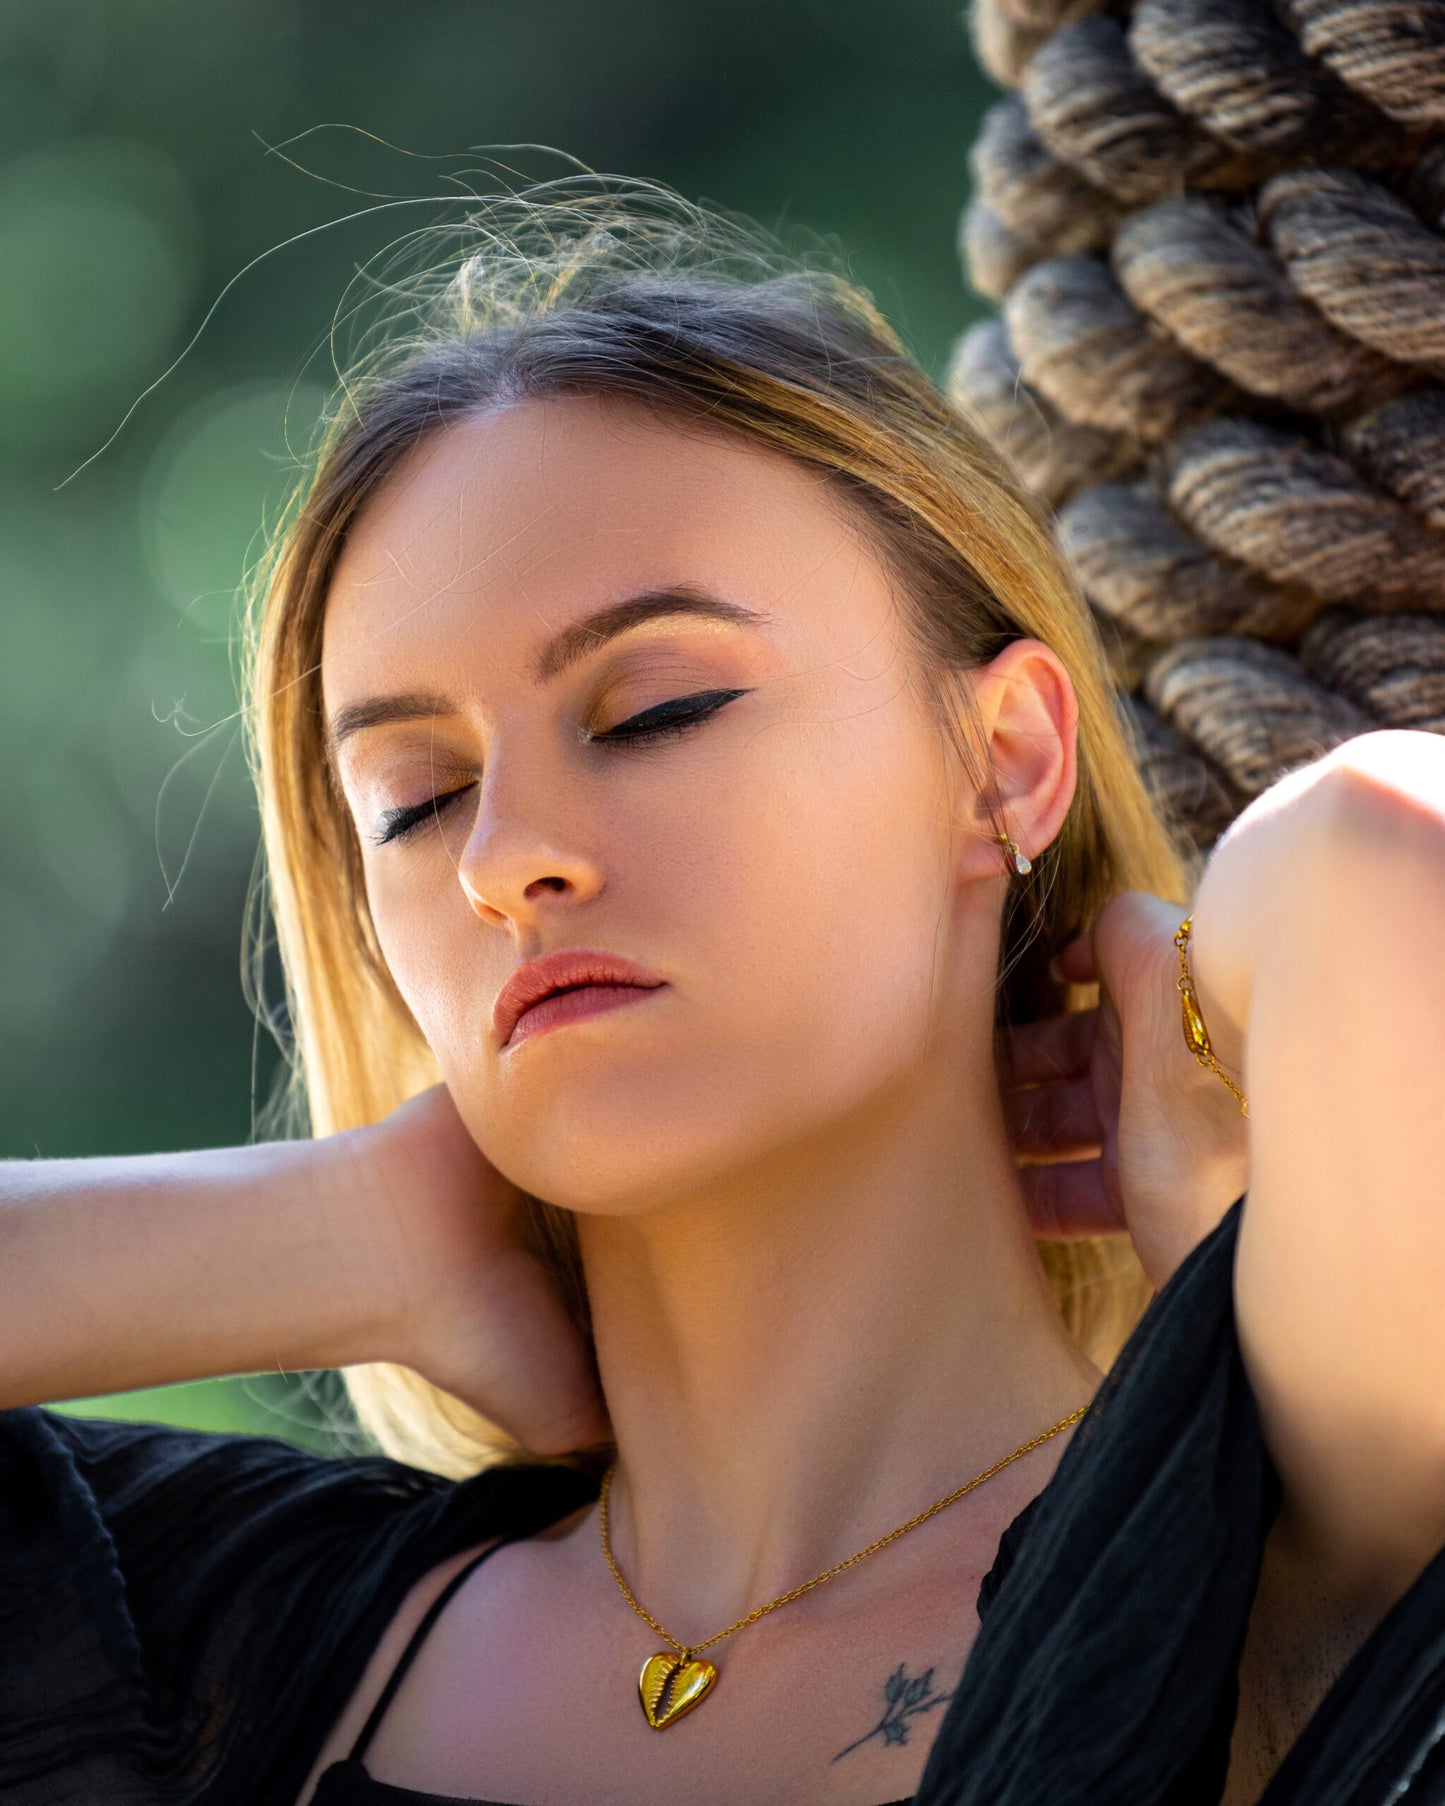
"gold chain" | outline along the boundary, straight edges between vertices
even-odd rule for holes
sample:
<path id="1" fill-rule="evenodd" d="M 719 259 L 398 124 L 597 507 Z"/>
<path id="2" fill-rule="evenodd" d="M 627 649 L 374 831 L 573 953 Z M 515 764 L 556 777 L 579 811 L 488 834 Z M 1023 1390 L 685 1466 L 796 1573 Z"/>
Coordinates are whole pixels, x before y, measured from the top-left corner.
<path id="1" fill-rule="evenodd" d="M 833 1577 L 917 1527 L 1001 1471 L 1006 1466 L 1080 1420 L 1088 1406 L 1077 1409 L 1054 1426 L 1021 1445 L 1015 1451 L 888 1534 L 814 1578 L 758 1608 L 704 1641 L 694 1645 L 681 1645 L 634 1597 L 612 1554 L 608 1530 L 608 1498 L 616 1461 L 608 1467 L 602 1482 L 599 1506 L 599 1519 L 604 1557 L 627 1602 L 685 1661 Z"/>
<path id="2" fill-rule="evenodd" d="M 1244 1094 L 1218 1064 L 1205 1027 L 1187 962 L 1187 947 L 1192 924 L 1192 914 L 1186 917 L 1173 938 L 1180 955 L 1180 976 L 1175 982 L 1183 1001 L 1183 1023 L 1186 1042 L 1200 1065 L 1216 1074 L 1240 1103 L 1243 1114 L 1248 1118 L 1249 1112 Z"/>

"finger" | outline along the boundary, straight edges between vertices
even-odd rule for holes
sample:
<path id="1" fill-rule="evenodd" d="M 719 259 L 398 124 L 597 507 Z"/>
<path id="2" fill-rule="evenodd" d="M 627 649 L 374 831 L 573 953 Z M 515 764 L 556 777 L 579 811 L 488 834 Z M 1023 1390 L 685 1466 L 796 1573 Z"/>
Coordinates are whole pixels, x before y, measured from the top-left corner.
<path id="1" fill-rule="evenodd" d="M 1059 1013 L 1030 1022 L 1008 1025 L 1005 1031 L 1004 1061 L 1001 1078 L 1008 1087 L 1035 1085 L 1076 1076 L 1088 1070 L 1092 1057 L 1098 1012 L 1095 1008 Z"/>
<path id="2" fill-rule="evenodd" d="M 1048 1155 L 1058 1159 L 1076 1159 L 1086 1154 L 1097 1154 L 1104 1136 L 1093 1085 L 1087 1074 L 1073 1080 L 1042 1085 L 1029 1090 L 1010 1091 L 1003 1094 L 1003 1110 L 1015 1155 L 1034 1156 Z"/>
<path id="3" fill-rule="evenodd" d="M 1060 981 L 1078 984 L 1088 984 L 1096 982 L 1098 976 L 1095 961 L 1092 932 L 1086 930 L 1060 948 L 1050 963 Z"/>
<path id="4" fill-rule="evenodd" d="M 1018 1174 L 1027 1204 L 1031 1229 L 1037 1238 L 1065 1241 L 1126 1231 L 1122 1214 L 1108 1197 L 1103 1178 L 1102 1160 L 1094 1159 L 1022 1168 Z"/>

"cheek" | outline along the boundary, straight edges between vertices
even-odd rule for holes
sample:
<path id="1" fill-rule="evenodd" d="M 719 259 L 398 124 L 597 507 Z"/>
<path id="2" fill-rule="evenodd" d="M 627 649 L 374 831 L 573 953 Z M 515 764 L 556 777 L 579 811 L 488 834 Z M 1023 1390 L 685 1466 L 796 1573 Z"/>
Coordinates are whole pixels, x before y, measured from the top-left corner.
<path id="1" fill-rule="evenodd" d="M 769 1071 L 769 1084 L 805 1083 L 812 1089 L 847 1090 L 907 1057 L 924 1035 L 948 887 L 947 832 L 936 781 L 906 738 L 881 733 L 821 736 L 777 772 L 763 799 L 733 795 L 709 823 L 708 844 L 735 849 L 711 873 L 712 969 L 720 1023 L 730 1041 L 748 1046 L 753 1071 Z"/>
<path id="2" fill-rule="evenodd" d="M 479 1063 L 486 1051 L 482 1037 L 488 1032 L 481 982 L 486 970 L 485 931 L 469 910 L 449 865 L 441 872 L 430 871 L 431 861 L 424 852 L 413 867 L 418 881 L 390 875 L 369 885 L 368 897 L 372 919 L 387 968 L 450 1084 L 457 1076 L 458 1060 Z"/>

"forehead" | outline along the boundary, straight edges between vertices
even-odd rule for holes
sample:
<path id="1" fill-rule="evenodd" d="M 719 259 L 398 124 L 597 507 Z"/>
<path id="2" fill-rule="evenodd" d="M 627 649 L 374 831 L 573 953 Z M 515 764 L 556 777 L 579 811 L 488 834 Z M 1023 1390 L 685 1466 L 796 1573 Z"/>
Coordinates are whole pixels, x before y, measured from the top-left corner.
<path id="1" fill-rule="evenodd" d="M 374 680 L 425 666 L 431 678 L 459 657 L 484 653 L 489 666 L 520 673 L 532 645 L 588 609 L 652 587 L 701 585 L 778 616 L 822 653 L 842 655 L 879 630 L 892 607 L 888 584 L 839 495 L 823 473 L 732 433 L 660 416 L 639 404 L 610 397 L 572 396 L 513 404 L 455 422 L 422 442 L 388 479 L 354 524 L 333 577 L 326 605 L 322 674 L 328 705 Z"/>

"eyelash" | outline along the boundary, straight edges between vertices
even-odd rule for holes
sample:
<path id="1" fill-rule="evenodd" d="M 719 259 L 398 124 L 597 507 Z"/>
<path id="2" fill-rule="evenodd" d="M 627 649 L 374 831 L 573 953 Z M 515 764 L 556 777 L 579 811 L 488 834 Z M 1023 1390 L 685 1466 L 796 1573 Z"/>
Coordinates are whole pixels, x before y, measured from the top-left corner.
<path id="1" fill-rule="evenodd" d="M 621 745 L 638 746 L 700 726 L 729 702 L 749 692 L 741 689 L 706 691 L 660 704 L 599 735 L 582 730 L 580 737 L 585 744 L 615 742 Z M 374 845 L 383 846 L 405 838 L 472 787 L 470 783 L 418 805 L 385 811 L 379 819 L 383 831 L 370 837 Z M 651 721 L 651 726 L 639 727 L 634 724 Z"/>

